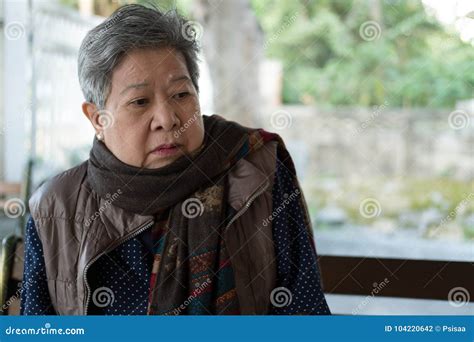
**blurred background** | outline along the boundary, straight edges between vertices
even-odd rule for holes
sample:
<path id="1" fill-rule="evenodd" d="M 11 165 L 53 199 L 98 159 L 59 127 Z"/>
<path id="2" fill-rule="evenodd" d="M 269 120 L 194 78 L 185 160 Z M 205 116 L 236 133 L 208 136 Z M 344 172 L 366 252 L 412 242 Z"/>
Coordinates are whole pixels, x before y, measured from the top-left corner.
<path id="1" fill-rule="evenodd" d="M 318 253 L 323 256 L 339 256 L 456 262 L 474 262 L 474 1 L 398 0 L 320 0 L 316 1 L 240 0 L 157 1 L 152 1 L 165 10 L 176 8 L 194 21 L 190 30 L 202 43 L 200 84 L 202 113 L 216 113 L 246 125 L 257 126 L 281 134 L 292 154 L 312 219 Z M 77 52 L 84 35 L 124 3 L 151 3 L 139 0 L 0 0 L 0 205 L 0 238 L 12 233 L 20 235 L 28 213 L 27 198 L 41 181 L 88 158 L 94 132 L 81 111 L 82 96 L 77 77 Z M 464 305 L 452 305 L 451 301 L 420 300 L 328 294 L 328 302 L 335 313 L 355 314 L 471 314 L 474 307 L 468 300 Z M 441 271 L 427 277 L 443 277 Z"/>

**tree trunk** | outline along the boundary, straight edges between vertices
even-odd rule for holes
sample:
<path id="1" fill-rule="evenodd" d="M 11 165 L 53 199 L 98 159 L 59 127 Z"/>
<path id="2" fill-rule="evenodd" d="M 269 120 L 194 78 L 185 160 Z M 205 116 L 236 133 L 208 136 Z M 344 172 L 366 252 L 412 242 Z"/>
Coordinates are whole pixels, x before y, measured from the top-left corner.
<path id="1" fill-rule="evenodd" d="M 261 113 L 261 100 L 259 82 L 259 74 L 260 66 L 263 56 L 263 33 L 251 8 L 248 0 L 219 1 L 207 0 L 199 0 L 193 10 L 195 18 L 203 25 L 202 40 L 204 55 L 209 67 L 213 90 L 214 108 L 216 113 L 245 125 L 258 125 L 260 120 L 258 118 Z"/>

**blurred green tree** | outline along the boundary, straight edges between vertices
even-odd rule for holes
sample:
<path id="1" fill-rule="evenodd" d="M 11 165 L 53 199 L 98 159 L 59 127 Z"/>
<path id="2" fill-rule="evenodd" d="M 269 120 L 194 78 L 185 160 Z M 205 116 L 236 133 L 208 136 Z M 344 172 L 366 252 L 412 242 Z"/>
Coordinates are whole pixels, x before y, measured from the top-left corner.
<path id="1" fill-rule="evenodd" d="M 343 0 L 332 1 L 326 0 L 314 1 L 252 0 L 252 4 L 266 35 L 266 56 L 282 60 L 284 68 L 283 101 L 287 103 L 317 103 L 321 105 L 354 105 L 367 106 L 385 103 L 389 106 L 412 107 L 452 107 L 457 100 L 472 98 L 474 85 L 474 50 L 472 44 L 463 42 L 456 31 L 442 26 L 424 7 L 420 0 L 369 0 L 365 1 Z"/>

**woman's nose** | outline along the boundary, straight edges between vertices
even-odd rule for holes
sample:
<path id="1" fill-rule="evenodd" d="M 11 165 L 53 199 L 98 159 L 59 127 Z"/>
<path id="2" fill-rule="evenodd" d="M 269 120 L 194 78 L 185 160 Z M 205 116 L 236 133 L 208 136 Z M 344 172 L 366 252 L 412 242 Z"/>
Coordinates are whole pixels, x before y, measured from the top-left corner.
<path id="1" fill-rule="evenodd" d="M 162 105 L 155 109 L 152 122 L 151 130 L 157 130 L 162 129 L 166 131 L 170 131 L 179 127 L 180 121 L 175 111 L 171 106 L 167 105 Z"/>

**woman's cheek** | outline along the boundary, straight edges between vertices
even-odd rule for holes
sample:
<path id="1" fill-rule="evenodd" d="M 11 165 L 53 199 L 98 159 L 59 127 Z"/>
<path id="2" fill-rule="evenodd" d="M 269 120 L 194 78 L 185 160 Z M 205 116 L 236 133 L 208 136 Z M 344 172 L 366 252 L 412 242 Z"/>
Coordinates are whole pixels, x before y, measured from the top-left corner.
<path id="1" fill-rule="evenodd" d="M 198 120 L 198 121 L 195 122 L 193 133 L 193 139 L 194 149 L 195 149 L 199 148 L 202 144 L 204 140 L 204 129 L 202 121 L 202 117 L 200 116 Z"/>

